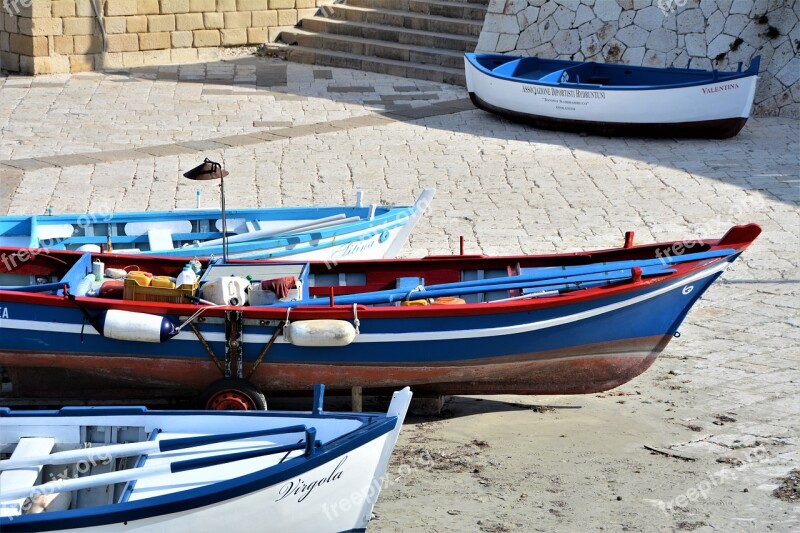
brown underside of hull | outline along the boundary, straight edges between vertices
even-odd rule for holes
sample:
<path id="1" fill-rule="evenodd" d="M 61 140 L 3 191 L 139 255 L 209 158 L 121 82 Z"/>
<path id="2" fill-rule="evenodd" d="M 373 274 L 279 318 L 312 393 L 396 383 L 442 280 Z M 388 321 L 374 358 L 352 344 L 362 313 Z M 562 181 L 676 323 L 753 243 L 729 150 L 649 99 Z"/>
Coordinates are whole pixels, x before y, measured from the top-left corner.
<path id="1" fill-rule="evenodd" d="M 361 386 L 367 391 L 385 391 L 408 385 L 416 392 L 435 394 L 583 394 L 604 391 L 626 383 L 646 370 L 670 340 L 671 336 L 660 336 L 582 347 L 580 355 L 564 350 L 442 364 L 414 365 L 308 364 L 264 362 L 251 377 L 253 384 L 268 393 L 309 392 L 315 383 L 324 383 L 329 390 L 347 390 L 354 386 Z M 133 356 L 105 357 L 81 354 L 43 354 L 35 352 L 18 353 L 0 353 L 0 365 L 5 365 L 12 382 L 12 396 L 18 398 L 45 398 L 80 397 L 97 400 L 140 398 L 184 398 L 196 395 L 221 376 L 212 362 L 172 358 L 153 359 Z M 249 364 L 245 366 L 245 376 L 251 368 Z"/>
<path id="2" fill-rule="evenodd" d="M 543 129 L 595 134 L 609 136 L 667 137 L 719 139 L 729 138 L 738 134 L 748 119 L 739 117 L 715 120 L 672 123 L 615 123 L 562 119 L 513 111 L 497 107 L 486 102 L 471 91 L 469 96 L 475 106 L 483 110 L 503 116 L 512 120 Z"/>

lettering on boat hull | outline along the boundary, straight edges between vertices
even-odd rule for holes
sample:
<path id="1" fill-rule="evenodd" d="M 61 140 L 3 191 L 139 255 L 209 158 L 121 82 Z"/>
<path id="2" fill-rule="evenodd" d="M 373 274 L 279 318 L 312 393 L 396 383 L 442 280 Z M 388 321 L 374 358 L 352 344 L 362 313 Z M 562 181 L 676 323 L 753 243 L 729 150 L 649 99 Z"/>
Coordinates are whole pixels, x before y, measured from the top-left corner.
<path id="1" fill-rule="evenodd" d="M 280 501 L 290 497 L 297 497 L 297 503 L 303 502 L 317 487 L 337 481 L 342 477 L 343 473 L 341 468 L 348 458 L 346 454 L 333 469 L 329 475 L 315 480 L 308 481 L 299 477 L 284 484 L 279 490 L 279 497 L 275 501 Z"/>

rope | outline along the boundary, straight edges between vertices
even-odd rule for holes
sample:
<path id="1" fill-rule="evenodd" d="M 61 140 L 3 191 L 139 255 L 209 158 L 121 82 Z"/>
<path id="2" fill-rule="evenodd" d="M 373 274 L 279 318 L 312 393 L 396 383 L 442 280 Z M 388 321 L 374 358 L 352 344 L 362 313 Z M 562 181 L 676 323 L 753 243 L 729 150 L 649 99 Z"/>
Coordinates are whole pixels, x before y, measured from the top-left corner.
<path id="1" fill-rule="evenodd" d="M 192 315 L 185 321 L 175 329 L 179 331 L 185 326 L 197 318 L 205 311 L 212 308 L 222 306 L 217 304 L 212 304 L 214 305 L 209 305 L 201 308 Z"/>
<path id="2" fill-rule="evenodd" d="M 360 334 L 360 321 L 358 317 L 357 310 L 357 304 L 354 303 L 353 305 L 354 323 L 356 334 Z"/>

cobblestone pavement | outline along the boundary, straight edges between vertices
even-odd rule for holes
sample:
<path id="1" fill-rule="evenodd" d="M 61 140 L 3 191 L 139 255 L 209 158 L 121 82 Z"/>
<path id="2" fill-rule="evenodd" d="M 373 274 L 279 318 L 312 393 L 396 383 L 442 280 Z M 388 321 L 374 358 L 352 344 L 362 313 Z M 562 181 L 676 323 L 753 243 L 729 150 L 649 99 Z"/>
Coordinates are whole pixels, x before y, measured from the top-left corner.
<path id="1" fill-rule="evenodd" d="M 782 118 L 754 118 L 736 138 L 726 141 L 613 139 L 529 129 L 471 108 L 462 88 L 348 70 L 279 63 L 274 60 L 246 58 L 212 64 L 66 76 L 0 78 L 0 214 L 118 210 L 192 208 L 198 184 L 178 177 L 205 157 L 223 161 L 232 176 L 226 180 L 229 207 L 351 203 L 358 188 L 373 202 L 409 203 L 424 186 L 438 189 L 434 204 L 411 238 L 406 256 L 453 252 L 464 235 L 468 253 L 504 254 L 537 253 L 620 246 L 625 230 L 636 230 L 636 241 L 720 236 L 731 224 L 757 222 L 765 232 L 691 311 L 682 329 L 683 337 L 668 347 L 663 365 L 679 357 L 694 404 L 674 391 L 674 421 L 711 420 L 716 413 L 735 413 L 735 421 L 701 436 L 660 443 L 678 453 L 691 453 L 712 465 L 716 457 L 733 449 L 766 446 L 771 458 L 741 473 L 756 490 L 749 527 L 797 525 L 797 507 L 775 501 L 769 492 L 779 477 L 798 465 L 800 318 L 800 194 L 798 121 Z M 202 184 L 202 205 L 218 206 L 217 187 Z M 647 513 L 643 513 L 633 528 L 648 528 Z"/>

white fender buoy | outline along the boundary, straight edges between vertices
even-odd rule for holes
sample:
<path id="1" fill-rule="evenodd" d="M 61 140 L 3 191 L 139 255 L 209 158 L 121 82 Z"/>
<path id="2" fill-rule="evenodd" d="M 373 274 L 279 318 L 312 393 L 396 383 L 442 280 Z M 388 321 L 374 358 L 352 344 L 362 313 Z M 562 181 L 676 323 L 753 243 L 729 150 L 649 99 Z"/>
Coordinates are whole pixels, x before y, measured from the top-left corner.
<path id="1" fill-rule="evenodd" d="M 121 310 L 108 310 L 95 317 L 92 321 L 93 326 L 103 337 L 120 340 L 159 343 L 168 340 L 178 334 L 178 330 L 172 322 L 165 317 Z"/>
<path id="2" fill-rule="evenodd" d="M 301 320 L 290 323 L 285 329 L 285 337 L 292 345 L 310 347 L 321 347 L 344 346 L 349 345 L 355 339 L 356 333 L 354 326 L 349 321 L 326 319 L 318 320 Z"/>

